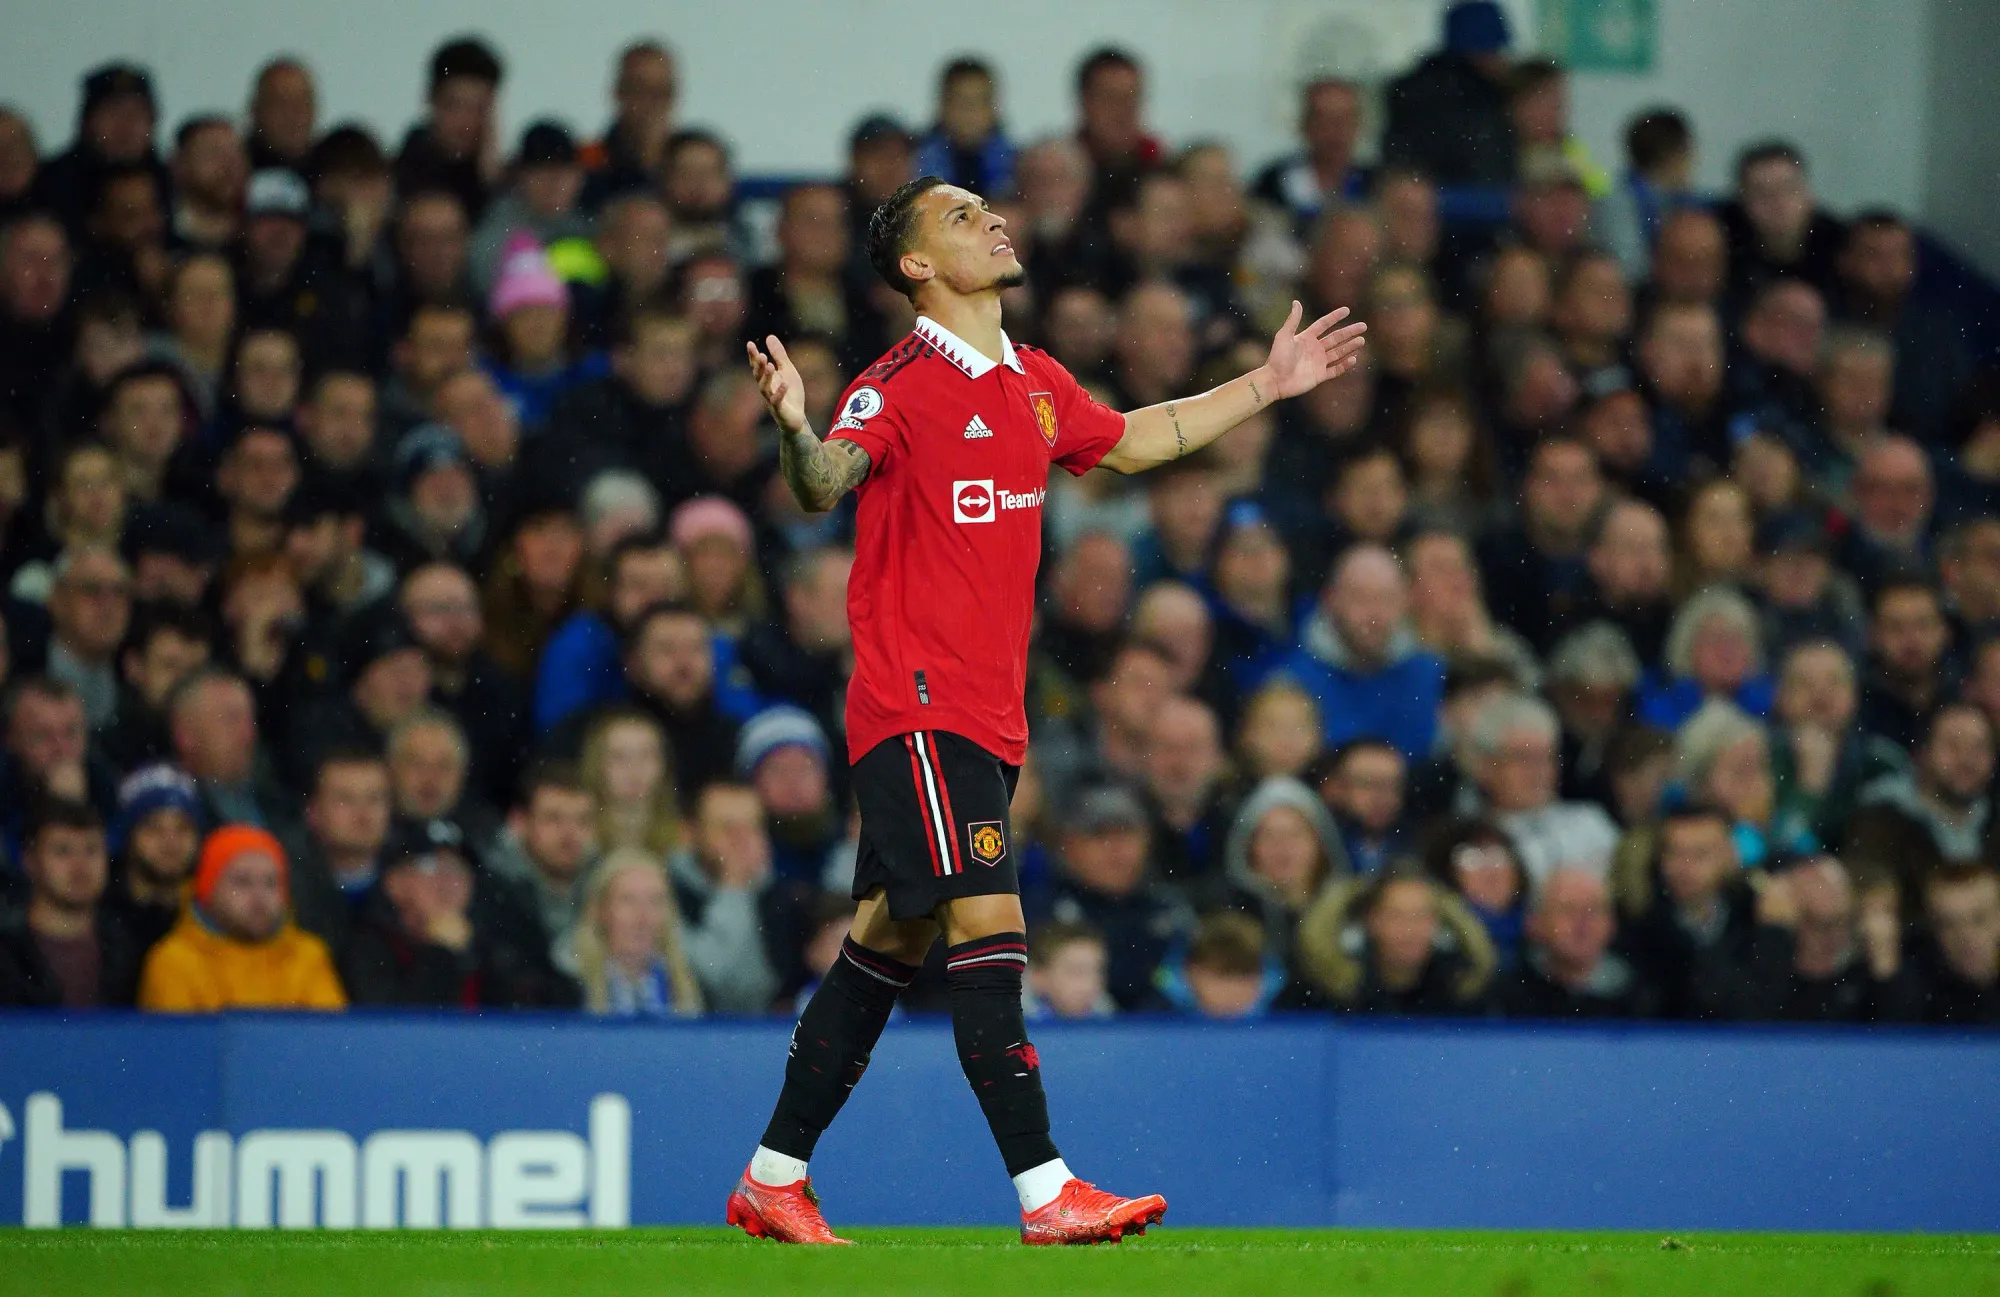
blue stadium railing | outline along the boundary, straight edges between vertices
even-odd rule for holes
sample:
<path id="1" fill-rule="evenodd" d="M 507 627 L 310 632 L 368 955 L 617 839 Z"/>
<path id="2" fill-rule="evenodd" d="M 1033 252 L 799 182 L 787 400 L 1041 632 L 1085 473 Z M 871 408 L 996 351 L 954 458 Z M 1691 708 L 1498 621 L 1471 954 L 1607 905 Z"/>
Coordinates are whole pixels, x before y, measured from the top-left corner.
<path id="1" fill-rule="evenodd" d="M 1165 1192 L 1172 1224 L 2000 1231 L 2000 1038 L 1939 1031 L 1387 1022 L 1287 1016 L 1243 1025 L 1152 1019 L 1036 1027 L 1058 1140 L 1072 1166 L 1116 1190 Z M 789 1025 L 779 1021 L 638 1025 L 539 1015 L 245 1015 L 204 1018 L 0 1014 L 0 1224 L 602 1226 L 718 1221 L 723 1195 L 756 1142 L 779 1080 Z M 1014 1198 L 956 1059 L 949 1022 L 923 1018 L 892 1025 L 846 1112 L 821 1145 L 814 1174 L 840 1223 L 1004 1223 L 1014 1218 Z"/>

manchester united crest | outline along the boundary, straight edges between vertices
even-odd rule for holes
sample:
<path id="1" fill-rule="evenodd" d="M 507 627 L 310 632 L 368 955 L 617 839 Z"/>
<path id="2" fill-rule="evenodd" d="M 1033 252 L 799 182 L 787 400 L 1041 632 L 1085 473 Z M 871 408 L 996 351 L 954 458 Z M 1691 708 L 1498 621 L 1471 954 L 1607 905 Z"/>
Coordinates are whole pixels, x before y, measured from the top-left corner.
<path id="1" fill-rule="evenodd" d="M 968 825 L 969 845 L 972 857 L 978 862 L 990 866 L 996 864 L 1006 856 L 1005 838 L 1000 822 L 974 822 Z"/>
<path id="2" fill-rule="evenodd" d="M 1058 433 L 1056 411 L 1052 393 L 1044 392 L 1029 393 L 1029 399 L 1040 431 L 1046 443 L 1051 447 L 1055 445 Z"/>

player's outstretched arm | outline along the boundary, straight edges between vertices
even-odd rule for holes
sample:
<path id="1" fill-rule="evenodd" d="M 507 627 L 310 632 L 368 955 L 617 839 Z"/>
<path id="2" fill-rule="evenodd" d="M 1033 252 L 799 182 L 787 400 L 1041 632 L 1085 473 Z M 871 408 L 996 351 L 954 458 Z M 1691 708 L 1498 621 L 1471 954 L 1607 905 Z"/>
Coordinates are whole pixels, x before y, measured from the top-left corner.
<path id="1" fill-rule="evenodd" d="M 1341 307 L 1300 329 L 1303 306 L 1295 300 L 1288 318 L 1276 335 L 1266 363 L 1260 368 L 1195 397 L 1127 412 L 1123 436 L 1100 463 L 1123 474 L 1141 471 L 1181 457 L 1207 445 L 1269 403 L 1303 393 L 1354 368 L 1364 343 L 1365 323 L 1341 324 L 1350 312 Z"/>
<path id="2" fill-rule="evenodd" d="M 751 369 L 761 393 L 780 428 L 780 470 L 802 508 L 816 513 L 831 509 L 841 496 L 864 480 L 871 466 L 867 451 L 847 440 L 824 442 L 813 432 L 805 415 L 802 381 L 781 343 L 774 335 L 767 338 L 768 356 L 753 343 L 746 343 Z"/>

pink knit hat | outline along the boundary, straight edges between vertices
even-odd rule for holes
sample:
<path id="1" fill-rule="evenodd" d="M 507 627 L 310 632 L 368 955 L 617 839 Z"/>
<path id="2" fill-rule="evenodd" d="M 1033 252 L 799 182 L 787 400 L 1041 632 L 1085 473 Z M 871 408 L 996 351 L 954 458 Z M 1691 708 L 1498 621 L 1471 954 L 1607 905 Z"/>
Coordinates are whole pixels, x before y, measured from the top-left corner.
<path id="1" fill-rule="evenodd" d="M 489 312 L 495 320 L 503 319 L 520 307 L 532 305 L 568 306 L 567 289 L 551 267 L 545 249 L 530 234 L 515 232 L 507 242 L 500 271 L 490 295 Z"/>
<path id="2" fill-rule="evenodd" d="M 671 516 L 668 531 L 673 546 L 684 552 L 699 541 L 716 536 L 727 538 L 746 550 L 753 549 L 752 527 L 749 518 L 737 505 L 725 498 L 717 496 L 705 496 L 690 500 L 675 509 Z"/>

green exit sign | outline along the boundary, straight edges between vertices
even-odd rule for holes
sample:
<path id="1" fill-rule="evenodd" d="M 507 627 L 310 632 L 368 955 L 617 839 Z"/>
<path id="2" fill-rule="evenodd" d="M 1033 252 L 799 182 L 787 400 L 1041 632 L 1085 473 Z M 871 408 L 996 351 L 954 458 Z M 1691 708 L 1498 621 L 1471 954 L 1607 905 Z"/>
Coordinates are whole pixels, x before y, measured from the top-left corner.
<path id="1" fill-rule="evenodd" d="M 1542 51 L 1578 72 L 1643 73 L 1653 70 L 1658 40 L 1658 0 L 1537 0 L 1537 30 Z"/>

